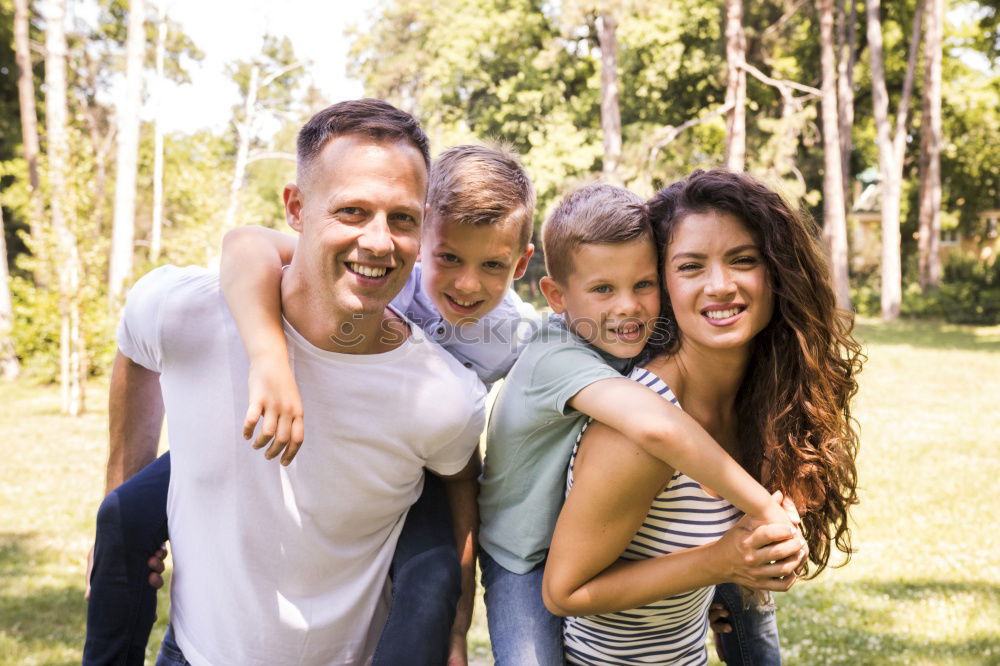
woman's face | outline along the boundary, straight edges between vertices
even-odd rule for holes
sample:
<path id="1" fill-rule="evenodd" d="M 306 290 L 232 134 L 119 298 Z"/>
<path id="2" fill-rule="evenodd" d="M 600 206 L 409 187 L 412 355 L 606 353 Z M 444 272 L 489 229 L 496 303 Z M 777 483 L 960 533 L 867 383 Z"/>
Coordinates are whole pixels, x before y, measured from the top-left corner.
<path id="1" fill-rule="evenodd" d="M 672 239 L 666 249 L 664 282 L 672 307 L 683 346 L 695 345 L 711 349 L 731 349 L 746 346 L 768 324 L 773 312 L 773 296 L 761 250 L 742 221 L 729 213 L 711 212 L 688 214 L 676 225 Z"/>

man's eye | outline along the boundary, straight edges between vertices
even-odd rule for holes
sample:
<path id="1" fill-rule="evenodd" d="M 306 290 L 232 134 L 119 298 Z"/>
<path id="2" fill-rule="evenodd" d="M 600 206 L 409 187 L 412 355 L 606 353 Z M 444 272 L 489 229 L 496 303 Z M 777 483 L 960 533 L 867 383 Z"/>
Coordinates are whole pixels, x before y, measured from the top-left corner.
<path id="1" fill-rule="evenodd" d="M 343 216 L 352 218 L 357 217 L 363 216 L 364 212 L 362 208 L 349 206 L 338 209 L 337 213 Z"/>
<path id="2" fill-rule="evenodd" d="M 392 216 L 392 220 L 400 224 L 409 225 L 415 225 L 419 222 L 412 215 L 405 213 L 397 213 Z"/>

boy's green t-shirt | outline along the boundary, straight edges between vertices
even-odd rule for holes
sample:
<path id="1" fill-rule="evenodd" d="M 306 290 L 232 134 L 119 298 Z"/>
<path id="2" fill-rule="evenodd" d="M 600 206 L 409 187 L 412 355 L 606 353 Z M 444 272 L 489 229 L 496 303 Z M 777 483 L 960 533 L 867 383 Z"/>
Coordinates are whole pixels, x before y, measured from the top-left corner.
<path id="1" fill-rule="evenodd" d="M 545 558 L 564 498 L 567 468 L 577 438 L 589 416 L 567 406 L 567 401 L 588 385 L 604 379 L 620 377 L 630 364 L 630 359 L 620 359 L 591 346 L 569 331 L 561 318 L 553 315 L 525 348 L 507 376 L 493 407 L 488 427 L 484 470 L 480 486 L 480 546 L 500 565 L 515 573 L 526 573 Z"/>

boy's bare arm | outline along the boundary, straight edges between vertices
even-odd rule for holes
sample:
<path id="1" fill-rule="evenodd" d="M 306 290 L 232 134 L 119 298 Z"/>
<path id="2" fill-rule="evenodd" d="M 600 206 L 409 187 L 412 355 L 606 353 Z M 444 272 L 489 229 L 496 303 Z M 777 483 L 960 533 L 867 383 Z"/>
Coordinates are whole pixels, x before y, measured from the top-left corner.
<path id="1" fill-rule="evenodd" d="M 451 634 L 448 666 L 459 666 L 467 663 L 466 637 L 471 625 L 475 592 L 475 565 L 479 516 L 477 499 L 478 493 L 478 477 L 481 467 L 480 455 L 477 449 L 463 470 L 456 475 L 441 477 L 444 484 L 451 512 L 454 536 L 459 557 L 461 572 L 461 593 Z"/>
<path id="2" fill-rule="evenodd" d="M 731 457 L 716 442 L 693 418 L 646 387 L 630 379 L 623 377 L 600 380 L 584 388 L 568 401 L 569 406 L 617 430 L 655 458 L 699 481 L 726 499 L 757 523 L 789 523 L 787 515 L 778 502 Z"/>
<path id="3" fill-rule="evenodd" d="M 283 451 L 282 464 L 289 464 L 301 446 L 304 436 L 301 399 L 288 361 L 287 348 L 283 330 L 280 292 L 282 267 L 290 262 L 296 246 L 295 238 L 263 227 L 241 227 L 228 232 L 224 238 L 220 270 L 220 285 L 250 359 L 249 404 L 243 428 L 244 437 L 249 440 L 259 420 L 263 418 L 262 427 L 254 443 L 254 448 L 261 448 L 272 442 L 265 454 L 267 458 L 273 458 Z"/>

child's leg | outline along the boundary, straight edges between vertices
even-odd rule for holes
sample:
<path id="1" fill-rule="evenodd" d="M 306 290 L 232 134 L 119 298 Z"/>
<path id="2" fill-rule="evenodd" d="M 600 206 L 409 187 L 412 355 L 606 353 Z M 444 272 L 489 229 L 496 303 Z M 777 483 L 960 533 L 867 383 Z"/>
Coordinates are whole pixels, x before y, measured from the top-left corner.
<path id="1" fill-rule="evenodd" d="M 735 584 L 729 583 L 716 586 L 713 603 L 722 603 L 729 613 L 727 620 L 732 627 L 732 632 L 720 635 L 725 663 L 729 666 L 773 666 L 781 664 L 780 646 L 774 606 L 743 608 L 740 587 Z"/>
<path id="2" fill-rule="evenodd" d="M 433 474 L 426 473 L 423 494 L 409 510 L 396 549 L 390 571 L 392 582 L 392 600 L 388 618 L 373 658 L 373 666 L 406 664 L 436 666 L 447 662 L 451 631 L 461 590 L 461 573 L 452 527 L 451 515 L 443 482 Z"/>
<path id="3" fill-rule="evenodd" d="M 150 631 L 155 620 L 156 592 L 148 583 L 149 569 L 147 561 L 167 538 L 166 502 L 170 471 L 169 451 L 105 497 L 98 512 L 90 597 L 88 603 L 86 639 L 83 656 L 83 665 L 112 664 L 143 665 Z"/>
<path id="4" fill-rule="evenodd" d="M 480 556 L 488 623 L 494 659 L 497 666 L 561 666 L 564 662 L 562 635 L 562 618 L 551 614 L 545 607 L 541 595 L 544 562 L 527 574 L 512 573 L 500 565 L 482 550 Z"/>

